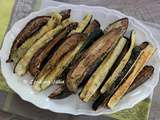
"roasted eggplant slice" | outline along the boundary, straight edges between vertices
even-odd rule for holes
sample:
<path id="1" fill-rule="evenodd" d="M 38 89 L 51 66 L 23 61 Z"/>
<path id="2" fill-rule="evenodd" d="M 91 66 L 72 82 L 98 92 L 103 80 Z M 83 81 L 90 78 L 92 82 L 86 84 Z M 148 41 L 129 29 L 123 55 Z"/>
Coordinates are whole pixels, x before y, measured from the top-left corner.
<path id="1" fill-rule="evenodd" d="M 39 91 L 43 88 L 40 87 L 43 81 L 47 81 L 47 79 L 45 77 L 51 72 L 53 68 L 56 69 L 56 68 L 55 68 L 57 64 L 60 64 L 61 59 L 64 59 L 66 55 L 67 56 L 69 52 L 70 54 L 70 51 L 74 50 L 77 45 L 86 39 L 86 35 L 81 33 L 76 33 L 74 34 L 73 34 L 64 41 L 66 42 L 63 42 L 63 43 L 54 54 L 52 57 L 44 67 L 40 73 L 38 75 L 35 80 L 33 84 L 33 86 L 35 89 L 35 90 Z M 50 85 L 51 82 L 55 80 L 54 78 L 53 80 L 49 82 L 45 82 L 45 83 Z M 66 68 L 62 65 L 64 64 L 60 65 L 64 67 L 63 68 Z M 60 69 L 63 67 L 61 67 L 57 68 Z M 44 85 L 47 87 L 49 86 Z M 66 59 L 65 63 L 67 61 Z"/>
<path id="2" fill-rule="evenodd" d="M 9 60 L 8 58 L 7 62 L 12 62 L 12 56 L 13 54 L 17 49 L 18 48 L 30 37 L 36 32 L 43 26 L 46 24 L 47 24 L 47 23 L 50 18 L 50 16 L 39 16 L 35 18 L 28 22 L 26 25 L 22 30 L 17 36 L 13 43 L 10 53 Z"/>
<path id="3" fill-rule="evenodd" d="M 72 22 L 67 19 L 66 20 L 62 22 L 63 23 L 59 25 L 54 29 L 46 33 L 43 37 L 36 41 L 26 53 L 19 61 L 15 67 L 15 73 L 16 73 L 21 76 L 22 75 L 23 75 L 27 72 L 29 65 L 30 62 L 35 53 L 47 43 L 51 40 L 59 33 L 68 25 Z"/>
<path id="4" fill-rule="evenodd" d="M 133 48 L 131 55 L 131 56 L 125 66 L 121 72 L 117 77 L 117 78 L 114 82 L 114 83 L 110 85 L 112 86 L 108 88 L 104 93 L 99 96 L 99 97 L 94 103 L 92 107 L 95 111 L 100 105 L 104 105 L 103 104 L 108 102 L 109 99 L 116 90 L 117 88 L 118 90 L 118 88 L 123 81 L 125 77 L 126 76 L 128 75 L 132 68 L 133 68 L 134 64 L 138 58 L 138 57 L 143 49 L 148 45 L 144 43 L 146 42 L 143 43 L 139 46 L 135 46 L 137 47 Z"/>
<path id="5" fill-rule="evenodd" d="M 43 61 L 48 55 L 49 53 L 56 44 L 62 40 L 67 36 L 69 32 L 77 27 L 78 23 L 74 22 L 76 23 L 72 23 L 67 26 L 63 31 L 52 40 L 48 43 L 42 48 L 36 52 L 30 63 L 29 68 L 30 73 L 34 76 L 38 75 L 38 72 L 39 74 L 41 68 L 40 68 Z"/>
<path id="6" fill-rule="evenodd" d="M 71 95 L 72 93 L 69 91 L 68 90 L 63 83 L 63 85 L 61 84 L 62 85 L 58 85 L 54 84 L 53 87 L 54 85 L 53 91 L 48 97 L 51 99 L 62 99 L 67 97 Z"/>
<path id="7" fill-rule="evenodd" d="M 142 84 L 151 77 L 154 71 L 154 67 L 153 66 L 149 66 L 147 64 L 137 76 L 132 84 L 128 90 L 128 92 L 129 92 L 133 90 L 137 87 L 141 85 Z"/>
<path id="8" fill-rule="evenodd" d="M 90 46 L 88 50 L 83 54 L 83 57 L 81 57 L 81 61 L 77 63 L 76 63 L 75 67 L 71 70 L 67 76 L 67 78 L 66 82 L 67 86 L 70 91 L 75 93 L 77 90 L 79 85 L 83 80 L 86 75 L 86 71 L 88 71 L 96 60 L 102 56 L 104 54 L 108 54 L 115 46 L 119 40 L 123 35 L 127 29 L 128 26 L 122 26 L 117 29 L 114 29 L 108 33 L 107 33 L 100 38 Z"/>
<path id="9" fill-rule="evenodd" d="M 80 95 L 81 100 L 85 101 L 83 102 L 88 102 L 90 99 L 96 92 L 99 88 L 109 71 L 116 60 L 117 58 L 120 54 L 123 49 L 123 48 L 125 45 L 127 40 L 125 38 L 121 38 L 117 45 L 116 46 L 113 51 L 110 52 L 101 64 L 93 74 L 90 78 L 87 83 L 84 87 Z"/>
<path id="10" fill-rule="evenodd" d="M 131 43 L 130 47 L 128 51 L 121 61 L 112 74 L 106 81 L 104 85 L 102 87 L 100 91 L 101 95 L 102 94 L 109 89 L 110 89 L 110 88 L 114 82 L 118 77 L 122 70 L 124 68 L 130 57 L 132 52 L 132 50 L 134 47 L 136 39 L 136 33 L 133 31 L 132 30 L 131 37 Z"/>
<path id="11" fill-rule="evenodd" d="M 71 9 L 65 9 L 67 10 L 62 10 L 60 13 L 60 14 L 62 17 L 62 21 L 70 17 L 71 11 Z"/>
<path id="12" fill-rule="evenodd" d="M 131 73 L 130 74 L 122 84 L 116 91 L 110 99 L 108 103 L 107 102 L 107 106 L 110 108 L 113 108 L 119 101 L 122 97 L 127 91 L 131 85 L 134 81 L 137 75 L 140 73 L 144 66 L 149 60 L 154 53 L 156 49 L 153 47 L 154 46 L 150 44 L 145 48 L 144 49 L 140 55 L 133 68 Z"/>
<path id="13" fill-rule="evenodd" d="M 18 61 L 26 52 L 35 42 L 48 32 L 53 29 L 58 25 L 61 23 L 62 19 L 64 19 L 68 17 L 69 17 L 70 13 L 69 10 L 66 10 L 66 12 L 64 11 L 63 10 L 60 14 L 55 12 L 52 16 L 51 19 L 49 19 L 48 23 L 44 26 L 32 36 L 25 41 L 17 50 L 14 54 L 13 52 L 12 58 L 14 63 L 17 63 Z"/>
<path id="14" fill-rule="evenodd" d="M 119 28 L 121 26 L 127 26 L 128 24 L 128 18 L 123 18 L 121 19 L 120 19 L 116 21 L 115 22 L 108 25 L 108 27 L 105 27 L 107 28 L 103 31 L 106 33 L 112 30 L 113 29 Z"/>

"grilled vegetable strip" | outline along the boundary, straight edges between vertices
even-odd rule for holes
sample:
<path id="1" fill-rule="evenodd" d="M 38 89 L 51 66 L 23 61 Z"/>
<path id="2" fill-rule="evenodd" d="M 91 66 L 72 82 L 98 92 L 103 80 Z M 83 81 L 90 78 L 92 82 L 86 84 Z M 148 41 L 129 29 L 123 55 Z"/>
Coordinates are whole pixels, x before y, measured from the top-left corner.
<path id="1" fill-rule="evenodd" d="M 60 84 L 61 85 L 54 85 L 53 87 L 53 91 L 48 97 L 52 99 L 53 99 L 57 96 L 62 93 L 64 89 L 64 85 Z"/>
<path id="2" fill-rule="evenodd" d="M 26 40 L 27 41 L 23 43 L 21 47 L 20 45 L 20 48 L 18 48 L 17 52 L 13 55 L 13 59 L 14 63 L 18 62 L 18 61 L 27 51 L 35 42 L 48 32 L 53 29 L 58 25 L 60 24 L 62 20 L 68 18 L 70 16 L 70 12 L 69 10 L 65 10 L 65 11 L 60 12 L 60 14 L 55 12 L 52 16 L 51 19 L 49 19 L 48 23 L 44 26 L 31 37 Z"/>
<path id="3" fill-rule="evenodd" d="M 131 36 L 131 43 L 130 47 L 128 51 L 124 57 L 121 61 L 120 63 L 109 78 L 108 77 L 108 81 L 107 79 L 104 85 L 103 85 L 100 91 L 102 94 L 106 91 L 110 89 L 111 86 L 117 78 L 121 72 L 123 68 L 124 68 L 130 57 L 132 52 L 132 50 L 135 44 L 136 34 L 134 31 L 132 31 Z"/>
<path id="4" fill-rule="evenodd" d="M 17 36 L 12 45 L 11 52 L 10 50 L 9 60 L 8 58 L 7 62 L 12 62 L 12 58 L 13 54 L 17 49 L 18 48 L 30 37 L 43 26 L 47 23 L 50 18 L 50 16 L 39 16 L 35 18 L 28 22 L 22 30 Z"/>
<path id="5" fill-rule="evenodd" d="M 61 74 L 77 55 L 77 53 L 78 55 L 84 46 L 82 45 L 88 45 L 84 43 L 88 42 L 88 38 L 87 40 L 86 37 L 88 36 L 82 38 L 84 39 L 80 42 L 78 44 L 76 47 L 76 48 L 66 55 L 67 56 L 66 59 L 61 60 L 55 68 L 49 73 L 47 77 L 44 76 L 43 78 L 42 76 L 40 81 L 42 81 L 44 79 L 46 80 L 41 84 L 41 88 L 42 90 L 47 88 L 51 83 L 52 81 L 56 81 L 54 80 L 61 75 Z M 94 20 L 87 28 L 85 31 L 85 34 L 88 34 L 92 32 L 92 29 L 90 29 L 91 27 L 96 28 L 100 27 L 98 22 Z M 89 39 L 89 40 L 93 40 L 91 39 Z M 71 37 L 73 34 L 72 32 L 72 34 Z"/>
<path id="6" fill-rule="evenodd" d="M 87 34 L 88 37 L 92 31 L 93 32 L 96 28 L 98 28 L 100 29 L 100 24 L 95 18 L 87 27 L 84 31 L 83 33 Z"/>
<path id="7" fill-rule="evenodd" d="M 106 33 L 112 30 L 112 29 L 119 28 L 119 27 L 124 25 L 128 25 L 128 18 L 124 18 L 120 19 L 111 24 L 108 25 L 108 27 L 105 27 L 107 28 L 103 31 Z"/>
<path id="8" fill-rule="evenodd" d="M 62 70 L 63 72 L 62 73 L 58 78 L 58 79 L 65 80 L 67 75 L 67 74 L 72 67 L 72 64 L 74 64 L 74 62 L 78 60 L 82 50 L 86 49 L 89 45 L 90 47 L 90 44 L 92 44 L 94 40 L 95 40 L 101 36 L 102 36 L 103 33 L 101 29 L 100 31 L 100 28 L 95 28 L 95 31 L 94 29 L 92 33 L 91 31 L 91 33 L 81 48 L 72 61 L 72 62 L 69 63 L 68 67 L 65 67 L 67 68 L 63 70 L 63 68 Z M 67 97 L 72 94 L 69 90 L 68 92 L 68 90 L 65 86 L 65 89 L 61 92 L 63 93 L 61 93 L 55 97 L 53 97 L 58 99 Z M 92 71 L 91 69 L 88 73 L 87 71 L 88 74 L 85 76 L 87 76 L 86 79 L 88 79 L 88 78 L 92 73 L 93 70 L 94 72 L 94 70 L 99 64 L 102 58 L 101 59 L 96 61 L 95 65 L 92 66 Z M 90 28 L 90 24 L 89 26 L 86 28 Z M 93 22 L 94 24 L 94 21 Z M 53 92 L 54 94 L 54 91 Z"/>
<path id="9" fill-rule="evenodd" d="M 19 75 L 24 75 L 26 72 L 28 68 L 29 63 L 35 53 L 42 47 L 51 40 L 54 38 L 52 37 L 54 37 L 68 25 L 70 24 L 70 21 L 69 20 L 65 20 L 62 24 L 58 26 L 54 29 L 46 33 L 43 37 L 36 41 L 26 53 L 20 60 L 15 67 L 15 73 L 17 73 Z"/>
<path id="10" fill-rule="evenodd" d="M 70 35 L 74 33 L 79 33 L 83 32 L 90 22 L 92 18 L 92 15 L 88 14 L 85 16 L 84 17 L 82 21 L 81 21 L 76 29 L 71 31 L 72 32 L 68 35 Z"/>
<path id="11" fill-rule="evenodd" d="M 54 67 L 54 65 L 57 65 L 54 63 L 55 59 L 54 54 L 50 60 L 50 64 L 49 61 L 42 70 L 35 80 L 34 86 L 35 90 L 39 91 L 42 90 L 39 86 L 43 80 L 49 73 Z M 78 46 L 77 44 L 77 49 L 74 49 L 72 54 L 69 55 L 71 55 L 71 59 L 69 59 L 69 62 L 68 60 L 67 65 L 64 64 L 64 68 L 66 68 L 65 66 L 68 66 L 69 64 L 73 59 L 73 58 L 77 55 L 75 54 L 79 52 L 81 48 L 84 43 L 85 42 L 79 42 Z M 99 23 L 97 21 L 93 21 L 91 25 L 88 26 L 86 31 L 91 32 L 90 29 L 87 29 L 90 28 L 92 27 L 90 26 L 99 27 Z M 61 73 L 66 69 L 60 69 L 61 71 Z M 62 46 L 62 49 L 66 48 L 65 47 L 65 43 L 63 48 Z M 83 37 L 84 41 L 85 40 L 87 39 Z M 59 55 L 59 56 L 61 55 L 57 52 L 58 53 L 57 56 Z M 55 77 L 58 77 L 60 74 L 59 74 Z M 62 50 L 59 49 L 60 53 Z M 85 22 L 83 21 L 83 19 L 81 23 Z M 41 82 L 36 82 L 36 81 L 40 81 Z M 87 34 L 87 32 L 84 33 Z M 82 26 L 77 26 L 80 27 Z M 82 28 L 81 30 L 83 31 Z M 50 81 L 49 84 L 51 83 Z M 53 61 L 52 59 L 53 57 Z M 62 64 L 61 66 L 63 66 Z M 73 35 L 73 32 L 72 33 Z M 53 80 L 54 82 L 54 79 Z"/>
<path id="12" fill-rule="evenodd" d="M 126 40 L 125 38 L 121 38 L 120 40 L 111 54 L 107 56 L 101 64 L 93 74 L 90 79 L 89 79 L 87 83 L 84 87 L 80 95 L 80 97 L 83 101 L 88 102 L 92 96 L 92 95 L 96 94 L 95 93 L 102 83 L 109 71 L 112 66 L 121 52 L 124 46 L 125 46 Z"/>
<path id="13" fill-rule="evenodd" d="M 116 45 L 118 41 L 124 33 L 125 31 L 122 29 L 126 28 L 127 30 L 127 26 L 121 26 L 120 28 L 116 29 L 115 29 L 101 37 L 99 40 L 95 41 L 83 55 L 80 62 L 75 64 L 78 64 L 71 70 L 67 76 L 67 81 L 66 81 L 68 89 L 72 92 L 76 92 L 79 85 L 82 81 L 84 78 L 86 74 L 86 71 L 94 64 L 96 60 L 102 56 L 102 54 L 106 54 L 110 52 L 112 48 Z"/>
<path id="14" fill-rule="evenodd" d="M 96 110 L 99 106 L 103 104 L 108 103 L 108 101 L 109 99 L 118 88 L 122 83 L 126 75 L 127 76 L 130 72 L 133 67 L 134 67 L 134 63 L 135 64 L 137 59 L 141 52 L 148 44 L 146 44 L 145 42 L 143 43 L 139 46 L 134 47 L 132 51 L 131 56 L 125 66 L 122 71 L 118 76 L 116 80 L 114 82 L 109 89 L 102 94 L 100 96 L 94 103 L 92 107 L 93 107 L 94 110 Z"/>
<path id="15" fill-rule="evenodd" d="M 52 48 L 60 41 L 65 38 L 70 31 L 76 28 L 78 24 L 76 23 L 72 23 L 70 24 L 57 36 L 48 43 L 41 49 L 36 52 L 30 63 L 29 68 L 30 73 L 34 76 L 38 75 L 39 71 L 40 73 L 40 68 L 43 61 L 48 55 Z"/>
<path id="16" fill-rule="evenodd" d="M 154 71 L 154 67 L 153 66 L 149 66 L 147 64 L 137 76 L 132 84 L 128 90 L 129 93 L 131 91 L 142 84 L 151 77 Z"/>
<path id="17" fill-rule="evenodd" d="M 143 50 L 143 51 L 141 55 L 139 56 L 138 60 L 137 60 L 132 72 L 131 73 L 128 77 L 124 82 L 118 89 L 110 99 L 107 105 L 108 105 L 108 107 L 112 108 L 118 103 L 121 98 L 127 91 L 131 85 L 134 81 L 134 80 L 136 77 L 140 72 L 143 68 L 145 63 L 149 61 L 150 58 L 154 53 L 156 49 L 150 44 Z"/>
<path id="18" fill-rule="evenodd" d="M 67 97 L 71 95 L 71 92 L 67 90 L 67 89 L 64 84 L 59 84 L 61 85 L 57 84 L 59 85 L 54 84 L 53 86 L 54 88 L 53 87 L 53 91 L 48 97 L 51 99 L 62 99 Z"/>
<path id="19" fill-rule="evenodd" d="M 35 90 L 39 91 L 41 90 L 40 86 L 42 83 L 42 81 L 47 81 L 47 79 L 45 78 L 53 68 L 56 69 L 57 68 L 54 68 L 57 64 L 60 64 L 60 60 L 64 57 L 65 57 L 66 54 L 71 51 L 74 50 L 74 49 L 77 45 L 78 44 L 82 41 L 83 41 L 87 38 L 86 37 L 84 34 L 80 33 L 76 33 L 74 34 L 73 34 L 67 39 L 65 41 L 58 49 L 54 54 L 52 57 L 44 67 L 40 73 L 35 80 L 34 85 L 33 85 L 35 89 Z M 51 85 L 49 84 L 53 81 L 50 82 L 46 82 L 44 83 Z M 52 80 L 54 81 L 55 79 Z M 58 69 L 60 69 L 59 67 Z M 48 87 L 47 85 L 46 87 Z M 64 69 L 64 66 L 63 67 Z"/>
<path id="20" fill-rule="evenodd" d="M 59 23 L 60 24 L 62 17 L 59 13 L 54 13 L 53 15 L 46 25 L 41 28 L 36 34 L 26 40 L 27 41 L 23 43 L 22 46 L 21 45 L 13 55 L 13 59 L 12 57 L 14 63 L 17 63 L 19 59 L 23 56 L 32 45 L 45 34 L 49 31 L 56 27 Z"/>
<path id="21" fill-rule="evenodd" d="M 70 17 L 71 11 L 71 9 L 65 9 L 67 10 L 62 10 L 60 13 L 60 14 L 62 17 L 62 21 Z"/>

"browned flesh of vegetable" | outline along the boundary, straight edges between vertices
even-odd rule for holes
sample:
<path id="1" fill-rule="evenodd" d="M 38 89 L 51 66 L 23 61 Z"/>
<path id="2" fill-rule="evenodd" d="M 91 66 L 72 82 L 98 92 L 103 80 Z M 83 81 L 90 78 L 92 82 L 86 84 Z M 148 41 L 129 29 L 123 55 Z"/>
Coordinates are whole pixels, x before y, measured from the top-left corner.
<path id="1" fill-rule="evenodd" d="M 48 96 L 50 99 L 62 99 L 67 97 L 71 95 L 72 93 L 69 91 L 68 90 L 64 84 L 55 84 L 54 86 L 53 84 L 53 89 L 52 93 Z"/>
<path id="2" fill-rule="evenodd" d="M 17 36 L 13 43 L 10 54 L 9 59 L 8 58 L 7 62 L 11 62 L 12 61 L 11 59 L 11 55 L 13 52 L 14 51 L 18 48 L 24 43 L 26 39 L 30 37 L 43 26 L 46 24 L 47 24 L 47 23 L 50 18 L 50 16 L 39 16 L 35 18 L 34 18 L 25 25 L 25 26 Z"/>
<path id="3" fill-rule="evenodd" d="M 37 79 L 43 77 L 41 76 L 46 76 L 56 65 L 61 59 L 65 55 L 69 52 L 73 50 L 81 41 L 85 40 L 86 36 L 85 34 L 80 33 L 76 33 L 74 34 L 73 34 L 67 38 L 66 39 L 53 55 L 47 63 L 42 70 L 38 75 L 36 78 Z"/>
<path id="4" fill-rule="evenodd" d="M 68 88 L 70 91 L 75 93 L 77 90 L 79 85 L 83 80 L 85 76 L 86 75 L 89 68 L 94 64 L 96 60 L 102 56 L 103 54 L 107 54 L 108 53 L 114 48 L 118 41 L 120 39 L 127 29 L 128 26 L 120 26 L 120 27 L 109 32 L 104 35 L 99 39 L 92 44 L 89 48 L 82 56 L 83 56 L 80 61 L 81 62 L 76 63 L 75 67 L 71 70 L 67 76 L 66 84 Z"/>
<path id="5" fill-rule="evenodd" d="M 88 37 L 90 33 L 96 28 L 100 28 L 100 23 L 96 20 L 94 19 L 88 26 L 84 31 L 83 33 L 87 34 Z"/>
<path id="6" fill-rule="evenodd" d="M 151 77 L 154 71 L 154 67 L 153 66 L 149 66 L 147 64 L 137 76 L 132 84 L 129 89 L 128 92 L 132 91 L 134 89 L 142 84 Z"/>
<path id="7" fill-rule="evenodd" d="M 135 62 L 138 58 L 138 55 L 139 57 L 141 51 L 148 45 L 148 42 L 144 42 L 138 46 L 135 47 L 132 51 L 132 52 L 131 56 L 129 60 L 116 80 L 116 82 L 115 80 L 113 85 L 112 83 L 112 86 L 109 91 L 107 91 L 100 95 L 99 97 L 94 103 L 92 107 L 95 111 L 99 106 L 104 104 L 104 102 L 106 103 L 108 102 L 110 98 L 118 88 L 123 82 L 125 77 L 129 74 L 129 70 L 131 70 L 131 67 L 132 69 Z M 119 59 L 120 58 L 122 57 L 118 57 L 118 60 L 118 61 L 122 59 Z M 122 50 L 122 54 L 120 56 L 125 53 Z M 126 48 L 123 49 L 126 50 Z"/>
<path id="8" fill-rule="evenodd" d="M 74 23 L 72 23 L 68 25 L 65 29 L 52 40 L 39 50 L 36 52 L 31 61 L 29 65 L 29 69 L 30 73 L 34 76 L 38 75 L 38 74 L 43 67 L 44 65 L 44 63 L 42 67 L 42 63 L 49 54 L 49 57 L 51 53 L 52 55 L 54 51 L 51 50 L 54 49 L 56 44 L 58 43 L 62 41 L 63 41 L 63 40 L 67 35 L 70 31 L 76 28 L 78 24 L 77 22 Z"/>
<path id="9" fill-rule="evenodd" d="M 68 10 L 62 10 L 60 13 L 60 14 L 62 17 L 62 21 L 70 17 L 71 9 L 66 9 Z"/>
<path id="10" fill-rule="evenodd" d="M 123 18 L 121 19 L 120 19 L 108 25 L 108 27 L 106 27 L 105 32 L 108 32 L 112 30 L 113 29 L 119 28 L 121 26 L 128 26 L 128 18 Z"/>

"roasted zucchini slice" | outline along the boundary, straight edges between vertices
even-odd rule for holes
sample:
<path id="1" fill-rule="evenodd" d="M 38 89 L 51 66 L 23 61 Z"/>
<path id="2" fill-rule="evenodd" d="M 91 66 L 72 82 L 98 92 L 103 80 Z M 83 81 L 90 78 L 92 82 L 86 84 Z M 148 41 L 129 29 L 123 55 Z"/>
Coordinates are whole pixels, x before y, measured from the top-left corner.
<path id="1" fill-rule="evenodd" d="M 106 91 L 109 90 L 112 85 L 118 77 L 122 70 L 124 68 L 130 57 L 132 52 L 132 50 L 134 47 L 136 39 L 136 33 L 133 31 L 132 30 L 131 37 L 131 43 L 130 47 L 128 51 L 121 61 L 112 74 L 105 83 L 100 90 L 101 95 L 102 94 Z"/>
<path id="2" fill-rule="evenodd" d="M 51 40 L 60 32 L 68 25 L 72 22 L 68 19 L 67 19 L 63 22 L 61 22 L 63 23 L 59 25 L 54 29 L 46 33 L 43 37 L 36 41 L 26 53 L 19 61 L 16 65 L 14 70 L 17 75 L 21 75 L 20 76 L 25 74 L 27 72 L 29 65 L 30 62 L 35 53 L 42 47 Z"/>
<path id="3" fill-rule="evenodd" d="M 82 21 L 81 21 L 76 29 L 71 31 L 72 32 L 68 35 L 70 35 L 74 33 L 80 33 L 84 31 L 85 29 L 89 24 L 92 18 L 92 15 L 88 14 L 86 15 L 85 15 Z"/>
<path id="4" fill-rule="evenodd" d="M 34 76 L 39 75 L 37 74 L 41 71 L 39 70 L 43 68 L 42 67 L 41 65 L 43 61 L 48 55 L 51 50 L 52 50 L 55 45 L 61 41 L 63 41 L 63 39 L 67 36 L 69 32 L 77 27 L 78 23 L 74 22 L 76 23 L 72 23 L 67 26 L 64 30 L 53 39 L 43 47 L 35 53 L 35 54 L 30 62 L 29 66 L 29 70 L 32 75 Z"/>
<path id="5" fill-rule="evenodd" d="M 120 85 L 122 83 L 124 79 L 129 73 L 133 67 L 136 62 L 137 59 L 141 52 L 148 44 L 144 43 L 143 43 L 139 46 L 135 46 L 137 47 L 133 48 L 131 55 L 131 56 L 123 69 L 109 89 L 104 92 L 104 93 L 99 96 L 99 97 L 94 103 L 92 107 L 95 111 L 100 105 L 104 105 L 103 104 L 108 102 L 109 99 L 116 90 Z"/>
<path id="6" fill-rule="evenodd" d="M 112 52 L 111 51 L 109 55 L 108 55 L 97 69 L 90 78 L 87 83 L 84 87 L 80 95 L 81 100 L 85 101 L 83 102 L 88 102 L 90 99 L 96 92 L 102 83 L 112 66 L 116 60 L 117 58 L 120 54 L 123 49 L 123 48 L 125 45 L 127 40 L 125 38 L 121 38 L 120 40 Z"/>
<path id="7" fill-rule="evenodd" d="M 107 105 L 109 108 L 113 108 L 119 101 L 122 97 L 127 91 L 131 85 L 134 81 L 137 75 L 140 73 L 144 66 L 149 60 L 154 53 L 156 49 L 157 48 L 152 47 L 154 46 L 150 44 L 145 48 L 144 49 L 140 55 L 133 68 L 132 71 L 126 79 L 122 84 L 116 91 L 112 96 L 107 104 Z"/>
<path id="8" fill-rule="evenodd" d="M 133 90 L 137 87 L 141 85 L 142 84 L 151 77 L 154 71 L 154 67 L 153 66 L 149 66 L 147 64 L 137 76 L 134 81 L 130 87 L 127 92 L 129 92 Z"/>
<path id="9" fill-rule="evenodd" d="M 62 19 L 65 19 L 70 16 L 70 14 L 69 10 L 64 11 L 60 12 L 60 14 L 56 12 L 54 13 L 53 14 L 51 18 L 49 19 L 48 23 L 44 26 L 32 36 L 25 41 L 12 55 L 13 62 L 15 63 L 19 62 L 18 61 L 26 52 L 35 42 L 48 32 L 53 29 L 58 25 L 61 23 Z"/>
<path id="10" fill-rule="evenodd" d="M 119 40 L 123 35 L 125 33 L 124 29 L 128 30 L 127 29 L 127 26 L 122 26 L 117 29 L 113 29 L 111 32 L 107 33 L 100 38 L 92 44 L 89 48 L 82 56 L 80 62 L 76 63 L 75 67 L 71 70 L 67 76 L 66 84 L 68 88 L 70 91 L 75 93 L 77 90 L 79 85 L 83 80 L 85 77 L 87 72 L 85 71 L 88 71 L 98 58 L 99 58 L 104 54 L 108 54 L 115 46 Z"/>
<path id="11" fill-rule="evenodd" d="M 19 34 L 18 34 L 13 43 L 12 46 L 9 57 L 7 61 L 7 62 L 11 62 L 13 61 L 12 58 L 13 54 L 24 42 L 36 32 L 43 26 L 46 24 L 47 24 L 47 23 L 50 18 L 50 16 L 39 16 L 35 18 L 34 18 L 25 25 L 25 26 Z"/>

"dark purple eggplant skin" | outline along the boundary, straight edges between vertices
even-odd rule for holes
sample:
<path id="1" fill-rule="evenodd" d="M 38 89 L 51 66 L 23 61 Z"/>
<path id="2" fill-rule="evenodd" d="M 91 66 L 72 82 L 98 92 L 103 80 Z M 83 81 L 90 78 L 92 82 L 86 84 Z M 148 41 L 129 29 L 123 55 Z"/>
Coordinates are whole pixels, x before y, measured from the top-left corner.
<path id="1" fill-rule="evenodd" d="M 132 84 L 128 90 L 128 92 L 130 92 L 136 88 L 141 85 L 146 81 L 153 75 L 154 71 L 154 67 L 153 66 L 149 66 L 147 64 L 137 76 Z"/>
<path id="2" fill-rule="evenodd" d="M 75 22 L 70 24 L 60 33 L 52 40 L 44 46 L 37 51 L 30 62 L 29 66 L 29 70 L 32 75 L 34 76 L 38 75 L 38 74 L 45 64 L 42 65 L 43 62 L 48 55 L 50 56 L 49 52 L 50 53 L 53 54 L 53 52 L 51 52 L 54 46 L 55 47 L 61 40 L 64 41 L 61 39 L 65 39 L 65 38 L 71 30 L 75 29 L 78 25 L 78 24 L 79 23 Z M 44 62 L 47 63 L 47 61 Z"/>
<path id="3" fill-rule="evenodd" d="M 39 16 L 35 18 L 34 18 L 25 25 L 25 26 L 17 36 L 12 45 L 12 47 L 10 53 L 9 60 L 8 58 L 7 62 L 12 62 L 11 58 L 11 54 L 18 48 L 30 37 L 36 32 L 43 26 L 46 24 L 47 24 L 47 23 L 50 18 L 50 16 Z"/>

